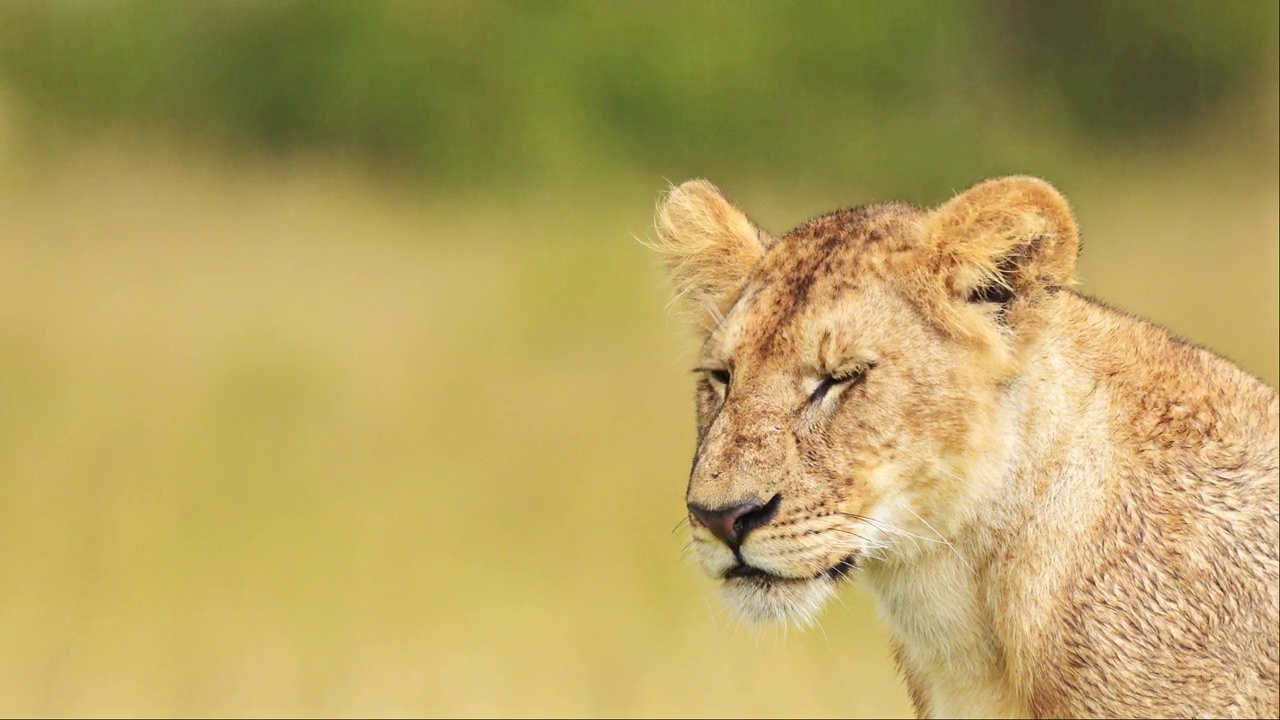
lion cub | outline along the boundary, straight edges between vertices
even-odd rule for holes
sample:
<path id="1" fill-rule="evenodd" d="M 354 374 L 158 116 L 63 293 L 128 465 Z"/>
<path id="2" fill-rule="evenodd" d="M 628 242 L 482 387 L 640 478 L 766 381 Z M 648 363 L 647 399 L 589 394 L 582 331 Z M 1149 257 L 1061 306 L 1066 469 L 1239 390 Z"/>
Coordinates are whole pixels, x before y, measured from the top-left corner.
<path id="1" fill-rule="evenodd" d="M 1280 614 L 1277 392 L 1223 358 L 1070 290 L 1079 246 L 1076 223 L 1064 197 L 1038 178 L 1012 177 L 981 183 L 932 211 L 893 203 L 843 210 L 807 222 L 781 237 L 771 237 L 706 181 L 693 180 L 671 190 L 656 212 L 658 244 L 675 287 L 704 342 L 697 371 L 698 443 L 687 493 L 695 556 L 737 611 L 748 618 L 811 621 L 842 580 L 857 575 L 870 585 L 893 632 L 897 659 L 920 717 L 1279 716 Z"/>

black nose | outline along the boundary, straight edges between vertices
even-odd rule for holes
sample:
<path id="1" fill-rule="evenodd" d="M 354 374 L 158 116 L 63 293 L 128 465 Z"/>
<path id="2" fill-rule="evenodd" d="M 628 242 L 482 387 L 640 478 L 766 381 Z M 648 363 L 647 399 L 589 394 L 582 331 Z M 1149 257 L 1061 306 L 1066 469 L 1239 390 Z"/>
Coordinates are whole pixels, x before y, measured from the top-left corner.
<path id="1" fill-rule="evenodd" d="M 696 521 L 705 527 L 736 553 L 749 532 L 768 523 L 774 515 L 780 502 L 780 495 L 775 495 L 765 504 L 754 498 L 733 506 L 717 509 L 712 509 L 690 502 L 687 506 Z"/>

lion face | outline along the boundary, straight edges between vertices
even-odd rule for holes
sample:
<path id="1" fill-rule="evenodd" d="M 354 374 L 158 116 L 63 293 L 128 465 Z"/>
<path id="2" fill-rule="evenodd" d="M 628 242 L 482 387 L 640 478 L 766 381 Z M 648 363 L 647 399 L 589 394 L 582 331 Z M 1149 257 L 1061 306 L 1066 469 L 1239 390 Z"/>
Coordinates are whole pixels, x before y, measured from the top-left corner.
<path id="1" fill-rule="evenodd" d="M 659 213 L 658 231 L 677 289 L 698 315 L 704 340 L 697 370 L 698 444 L 687 493 L 694 558 L 708 574 L 721 580 L 728 604 L 746 618 L 812 620 L 839 583 L 859 567 L 909 562 L 912 555 L 941 542 L 978 507 L 982 484 L 972 478 L 1001 457 L 1002 398 L 1036 324 L 1036 288 L 1048 289 L 1042 262 L 1021 243 L 1013 247 L 1025 255 L 1008 262 L 1009 248 L 991 241 L 992 228 L 979 226 L 978 239 L 1005 255 L 968 257 L 936 239 L 940 227 L 963 237 L 950 214 L 928 213 L 901 204 L 845 210 L 810 222 L 775 240 L 759 230 L 709 184 L 694 182 L 673 191 Z M 985 217 L 965 207 L 966 218 Z"/>

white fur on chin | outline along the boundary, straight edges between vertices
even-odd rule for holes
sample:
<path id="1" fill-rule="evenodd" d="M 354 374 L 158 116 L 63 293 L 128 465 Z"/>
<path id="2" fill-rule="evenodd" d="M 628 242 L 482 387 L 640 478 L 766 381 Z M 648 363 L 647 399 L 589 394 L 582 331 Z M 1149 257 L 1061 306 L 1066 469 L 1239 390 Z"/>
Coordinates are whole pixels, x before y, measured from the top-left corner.
<path id="1" fill-rule="evenodd" d="M 752 622 L 786 621 L 791 620 L 802 626 L 810 626 L 816 623 L 817 617 L 829 598 L 835 594 L 837 584 L 832 578 L 822 577 L 805 579 L 749 578 L 729 578 L 722 583 L 721 593 L 726 603 L 739 617 Z"/>

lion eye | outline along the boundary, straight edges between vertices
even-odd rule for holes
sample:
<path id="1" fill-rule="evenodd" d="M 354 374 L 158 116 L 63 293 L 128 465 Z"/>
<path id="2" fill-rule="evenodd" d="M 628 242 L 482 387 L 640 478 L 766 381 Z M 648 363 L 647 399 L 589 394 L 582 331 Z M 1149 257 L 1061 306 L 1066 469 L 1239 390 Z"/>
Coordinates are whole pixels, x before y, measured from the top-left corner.
<path id="1" fill-rule="evenodd" d="M 716 383 L 725 386 L 729 384 L 731 378 L 730 371 L 726 369 L 713 369 L 708 371 L 709 377 Z"/>
<path id="2" fill-rule="evenodd" d="M 825 376 L 819 381 L 809 400 L 814 403 L 821 401 L 833 388 L 845 385 L 854 385 L 863 381 L 866 373 L 866 367 L 861 367 Z"/>

